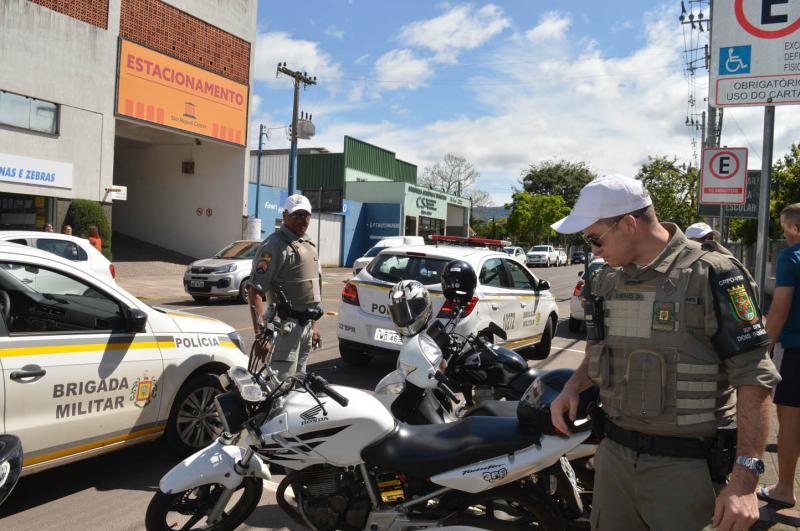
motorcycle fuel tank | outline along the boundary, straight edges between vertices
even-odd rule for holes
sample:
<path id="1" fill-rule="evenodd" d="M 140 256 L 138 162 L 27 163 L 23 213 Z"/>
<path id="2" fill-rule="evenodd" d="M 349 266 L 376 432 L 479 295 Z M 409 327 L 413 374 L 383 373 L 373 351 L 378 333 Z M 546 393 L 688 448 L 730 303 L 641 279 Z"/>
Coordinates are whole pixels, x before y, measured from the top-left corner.
<path id="1" fill-rule="evenodd" d="M 500 385 L 507 386 L 519 375 L 529 369 L 524 358 L 512 350 L 492 344 L 490 352 L 482 348 L 463 357 L 450 369 L 456 374 L 463 374 L 462 378 L 466 378 L 472 385 Z"/>
<path id="2" fill-rule="evenodd" d="M 320 394 L 318 403 L 311 394 L 303 392 L 293 392 L 288 395 L 282 405 L 280 415 L 272 418 L 261 430 L 266 434 L 272 433 L 278 420 L 284 419 L 283 429 L 272 439 L 286 441 L 293 439 L 302 442 L 297 449 L 309 454 L 307 459 L 300 459 L 305 464 L 312 464 L 321 460 L 336 466 L 356 465 L 362 462 L 360 453 L 363 448 L 392 431 L 396 422 L 390 412 L 375 398 L 370 394 L 354 388 L 341 386 L 331 386 L 349 400 L 345 408 L 332 399 Z"/>

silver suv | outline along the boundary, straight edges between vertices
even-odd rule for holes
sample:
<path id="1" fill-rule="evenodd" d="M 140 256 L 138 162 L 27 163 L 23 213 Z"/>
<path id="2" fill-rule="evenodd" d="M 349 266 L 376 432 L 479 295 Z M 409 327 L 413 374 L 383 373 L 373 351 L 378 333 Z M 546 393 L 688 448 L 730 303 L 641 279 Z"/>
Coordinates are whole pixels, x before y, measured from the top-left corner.
<path id="1" fill-rule="evenodd" d="M 185 273 L 183 281 L 185 291 L 197 302 L 206 303 L 212 296 L 219 297 L 231 297 L 238 298 L 242 303 L 247 303 L 247 291 L 244 281 L 249 278 L 252 266 L 252 258 L 263 241 L 257 240 L 240 240 L 230 244 L 210 258 L 198 260 L 190 264 Z"/>

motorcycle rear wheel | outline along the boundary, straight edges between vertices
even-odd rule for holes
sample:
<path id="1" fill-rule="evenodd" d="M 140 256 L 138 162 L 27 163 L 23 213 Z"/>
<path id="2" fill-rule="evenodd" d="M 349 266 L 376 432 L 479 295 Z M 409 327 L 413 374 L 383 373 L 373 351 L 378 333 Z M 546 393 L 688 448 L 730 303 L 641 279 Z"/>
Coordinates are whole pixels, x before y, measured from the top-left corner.
<path id="1" fill-rule="evenodd" d="M 549 531 L 566 531 L 568 523 L 554 505 L 533 499 L 529 492 L 509 486 L 498 489 L 493 489 L 487 492 L 462 498 L 462 503 L 468 503 L 468 507 L 462 509 L 456 518 L 447 521 L 447 525 L 457 524 L 495 531 L 521 531 L 527 529 Z"/>
<path id="2" fill-rule="evenodd" d="M 223 489 L 220 484 L 206 484 L 186 491 L 170 494 L 157 491 L 147 509 L 145 520 L 146 531 L 189 530 L 228 531 L 236 529 L 256 508 L 263 492 L 263 482 L 260 478 L 246 477 L 231 498 L 219 521 L 209 526 L 206 517 L 216 502 Z"/>

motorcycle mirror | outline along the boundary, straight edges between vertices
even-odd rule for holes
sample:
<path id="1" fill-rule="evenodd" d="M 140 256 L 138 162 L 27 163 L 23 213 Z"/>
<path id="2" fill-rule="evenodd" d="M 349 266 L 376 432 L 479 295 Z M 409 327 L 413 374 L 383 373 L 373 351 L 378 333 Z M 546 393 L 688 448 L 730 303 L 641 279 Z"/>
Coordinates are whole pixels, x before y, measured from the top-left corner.
<path id="1" fill-rule="evenodd" d="M 500 326 L 493 322 L 490 322 L 488 328 L 489 331 L 494 335 L 499 337 L 503 340 L 507 340 L 507 334 Z"/>

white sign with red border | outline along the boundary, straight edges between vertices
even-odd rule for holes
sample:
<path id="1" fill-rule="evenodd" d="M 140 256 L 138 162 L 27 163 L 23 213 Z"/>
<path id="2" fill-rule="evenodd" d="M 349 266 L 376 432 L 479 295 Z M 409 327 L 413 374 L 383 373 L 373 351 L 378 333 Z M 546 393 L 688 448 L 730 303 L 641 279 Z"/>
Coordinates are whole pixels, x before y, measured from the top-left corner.
<path id="1" fill-rule="evenodd" d="M 707 148 L 703 150 L 703 158 L 700 185 L 700 203 L 724 205 L 744 204 L 746 200 L 747 180 L 747 160 L 748 152 L 747 148 L 729 148 Z"/>
<path id="2" fill-rule="evenodd" d="M 793 0 L 714 0 L 711 34 L 710 95 L 713 106 L 742 106 L 796 104 L 800 103 L 800 2 Z"/>

